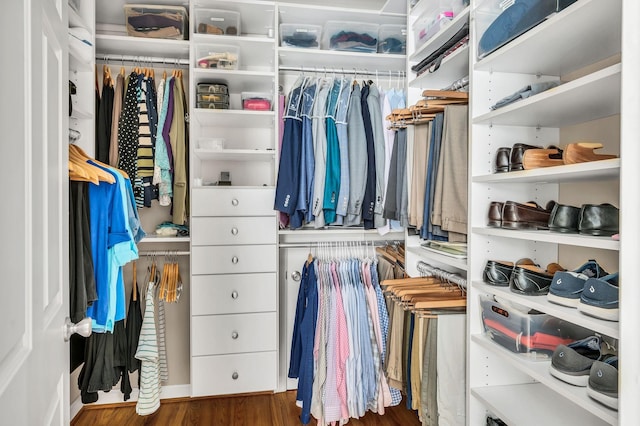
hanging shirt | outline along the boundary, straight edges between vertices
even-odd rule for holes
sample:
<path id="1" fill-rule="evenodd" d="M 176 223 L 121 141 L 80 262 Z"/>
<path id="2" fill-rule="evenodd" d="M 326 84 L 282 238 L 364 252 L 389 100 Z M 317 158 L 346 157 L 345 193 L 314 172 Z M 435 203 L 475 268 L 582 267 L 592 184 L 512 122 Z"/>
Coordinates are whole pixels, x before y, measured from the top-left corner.
<path id="1" fill-rule="evenodd" d="M 336 114 L 336 127 L 339 145 L 340 161 L 340 181 L 338 197 L 336 205 L 337 224 L 343 224 L 347 213 L 350 187 L 349 164 L 348 123 L 348 116 L 347 118 L 351 90 L 348 80 L 342 78 L 340 81 L 340 93 L 337 101 Z"/>
<path id="2" fill-rule="evenodd" d="M 370 113 L 371 125 L 375 154 L 375 169 L 376 167 L 375 190 L 374 223 L 374 227 L 378 228 L 384 226 L 386 222 L 382 215 L 384 205 L 385 185 L 385 178 L 384 174 L 385 166 L 385 144 L 382 114 L 380 107 L 380 99 L 378 89 L 375 84 L 369 84 L 369 93 L 367 99 L 368 108 Z"/>
<path id="3" fill-rule="evenodd" d="M 135 357 L 141 361 L 140 374 L 140 386 L 138 400 L 136 406 L 136 413 L 140 415 L 149 415 L 154 413 L 160 407 L 160 375 L 158 358 L 159 356 L 155 322 L 154 289 L 154 283 L 150 282 L 148 286 L 146 297 L 146 305 L 138 345 Z"/>
<path id="4" fill-rule="evenodd" d="M 314 219 L 312 203 L 314 183 L 315 165 L 313 142 L 313 130 L 312 126 L 313 106 L 318 85 L 314 82 L 309 82 L 303 91 L 299 113 L 302 123 L 301 162 L 299 192 L 295 220 L 292 216 L 292 229 L 302 226 L 303 220 L 310 224 Z"/>
<path id="5" fill-rule="evenodd" d="M 160 179 L 152 182 L 158 185 L 159 193 L 159 204 L 162 206 L 167 206 L 171 204 L 171 200 L 173 188 L 171 171 L 172 167 L 172 160 L 170 154 L 170 145 L 164 139 L 169 137 L 169 132 L 165 130 L 167 123 L 170 125 L 173 113 L 173 104 L 172 100 L 173 84 L 173 77 L 169 77 L 165 84 L 162 94 L 162 107 L 159 116 L 158 127 L 156 137 L 155 165 L 159 170 Z M 158 175 L 154 171 L 154 176 Z"/>
<path id="6" fill-rule="evenodd" d="M 109 166 L 117 167 L 119 162 L 118 139 L 118 130 L 120 117 L 122 109 L 124 93 L 124 88 L 125 80 L 123 74 L 118 74 L 115 85 L 111 123 L 109 150 Z"/>
<path id="7" fill-rule="evenodd" d="M 187 199 L 187 150 L 186 131 L 184 90 L 181 78 L 176 78 L 174 88 L 174 100 L 175 104 L 170 139 L 174 159 L 173 196 L 172 222 L 177 225 L 184 225 L 188 218 Z"/>
<path id="8" fill-rule="evenodd" d="M 312 125 L 313 129 L 315 168 L 314 172 L 313 211 L 315 217 L 314 228 L 320 228 L 326 226 L 323 209 L 324 203 L 324 195 L 326 172 L 327 148 L 326 123 L 325 119 L 326 103 L 331 87 L 326 81 L 318 82 L 321 86 L 314 102 Z"/>
<path id="9" fill-rule="evenodd" d="M 376 175 L 375 144 L 370 111 L 368 100 L 370 87 L 365 84 L 362 89 L 361 101 L 363 122 L 365 131 L 367 159 L 367 168 L 365 189 L 362 208 L 362 216 L 365 229 L 372 229 L 375 227 L 374 222 L 374 216 L 376 205 Z"/>
<path id="10" fill-rule="evenodd" d="M 363 201 L 367 179 L 368 161 L 367 156 L 367 145 L 363 118 L 362 114 L 361 91 L 359 84 L 355 83 L 350 98 L 347 119 L 348 148 L 349 168 L 349 196 L 347 212 L 347 219 L 344 225 L 351 226 L 359 225 L 362 220 L 362 209 Z"/>
<path id="11" fill-rule="evenodd" d="M 126 172 L 130 179 L 135 182 L 137 174 L 138 127 L 138 75 L 132 72 L 129 78 L 125 94 L 123 109 L 119 119 L 118 136 L 118 168 Z"/>

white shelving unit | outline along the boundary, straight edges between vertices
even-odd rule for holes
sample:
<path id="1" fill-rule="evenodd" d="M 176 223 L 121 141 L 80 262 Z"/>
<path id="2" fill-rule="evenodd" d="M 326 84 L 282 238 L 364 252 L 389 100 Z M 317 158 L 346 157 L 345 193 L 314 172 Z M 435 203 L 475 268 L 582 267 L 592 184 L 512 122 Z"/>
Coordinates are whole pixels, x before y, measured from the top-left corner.
<path id="1" fill-rule="evenodd" d="M 550 361 L 535 362 L 509 351 L 483 335 L 479 295 L 490 295 L 534 309 L 615 339 L 623 339 L 622 323 L 606 321 L 584 315 L 576 310 L 548 302 L 546 297 L 522 296 L 502 287 L 491 286 L 482 282 L 482 273 L 487 260 L 529 258 L 543 265 L 550 261 L 563 262 L 563 256 L 571 257 L 572 250 L 589 250 L 590 258 L 617 259 L 606 269 L 614 272 L 621 268 L 622 244 L 610 238 L 542 231 L 525 231 L 486 227 L 486 214 L 490 202 L 512 200 L 520 202 L 531 199 L 542 205 L 551 199 L 563 204 L 595 203 L 594 198 L 600 196 L 599 201 L 620 205 L 626 195 L 618 188 L 624 160 L 618 159 L 505 173 L 493 174 L 493 159 L 498 148 L 520 142 L 540 145 L 572 143 L 572 131 L 588 127 L 594 121 L 624 113 L 621 44 L 622 1 L 606 2 L 583 0 L 574 3 L 524 34 L 480 60 L 476 60 L 476 48 L 480 35 L 472 27 L 470 48 L 471 68 L 471 91 L 470 206 L 469 278 L 471 282 L 468 307 L 470 339 L 468 345 L 469 425 L 482 425 L 487 412 L 497 415 L 508 424 L 618 424 L 622 416 L 587 396 L 586 389 L 571 386 L 551 376 L 548 371 Z M 488 108 L 501 98 L 531 83 L 552 80 L 562 81 L 560 86 L 492 111 Z M 602 144 L 616 153 L 617 145 L 616 131 L 610 131 Z M 600 188 L 596 195 L 572 189 L 594 185 Z M 471 22 L 476 22 L 479 1 L 471 1 Z"/>
<path id="2" fill-rule="evenodd" d="M 157 39 L 149 38 L 133 37 L 125 35 L 101 34 L 96 34 L 96 49 L 99 58 L 107 57 L 116 61 L 120 56 L 125 55 L 139 56 L 143 64 L 145 56 L 181 59 L 189 59 L 189 40 L 183 40 Z M 171 62 L 167 61 L 167 66 L 172 66 Z"/>

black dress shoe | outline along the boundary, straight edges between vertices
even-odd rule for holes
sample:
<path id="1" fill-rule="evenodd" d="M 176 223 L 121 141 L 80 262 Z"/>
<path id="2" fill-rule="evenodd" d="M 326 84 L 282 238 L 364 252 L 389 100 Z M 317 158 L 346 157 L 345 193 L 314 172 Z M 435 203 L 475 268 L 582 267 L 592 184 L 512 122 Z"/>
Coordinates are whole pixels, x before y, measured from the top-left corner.
<path id="1" fill-rule="evenodd" d="M 535 296 L 547 294 L 553 278 L 553 275 L 535 266 L 525 265 L 520 266 L 516 266 L 511 274 L 509 285 L 511 291 L 519 294 Z"/>
<path id="2" fill-rule="evenodd" d="M 619 232 L 619 209 L 608 203 L 598 205 L 590 204 L 583 204 L 579 213 L 579 222 L 578 227 L 580 234 L 586 234 L 596 236 L 610 236 Z"/>
<path id="3" fill-rule="evenodd" d="M 496 173 L 509 172 L 509 165 L 511 148 L 507 147 L 500 147 L 497 151 L 495 156 L 494 165 L 494 172 Z"/>
<path id="4" fill-rule="evenodd" d="M 510 154 L 509 171 L 515 171 L 524 170 L 523 163 L 523 156 L 525 151 L 529 149 L 541 149 L 541 146 L 535 146 L 522 143 L 517 143 L 513 145 Z"/>
<path id="5" fill-rule="evenodd" d="M 490 227 L 501 227 L 502 223 L 502 212 L 504 203 L 495 201 L 490 203 L 488 214 L 488 221 L 487 225 Z"/>
<path id="6" fill-rule="evenodd" d="M 578 233 L 579 218 L 581 209 L 577 207 L 566 205 L 556 204 L 553 208 L 551 212 L 548 224 L 550 231 L 566 233 Z"/>
<path id="7" fill-rule="evenodd" d="M 486 264 L 483 273 L 483 281 L 490 285 L 505 287 L 509 286 L 510 277 L 514 267 L 513 263 L 509 262 L 489 260 Z"/>

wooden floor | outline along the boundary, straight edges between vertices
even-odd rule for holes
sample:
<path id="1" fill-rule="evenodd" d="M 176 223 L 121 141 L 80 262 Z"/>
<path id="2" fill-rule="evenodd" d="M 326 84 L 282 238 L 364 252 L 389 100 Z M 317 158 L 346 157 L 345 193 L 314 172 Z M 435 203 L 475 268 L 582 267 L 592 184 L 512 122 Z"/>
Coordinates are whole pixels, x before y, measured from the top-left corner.
<path id="1" fill-rule="evenodd" d="M 295 404 L 295 390 L 284 393 L 226 397 L 167 400 L 163 401 L 158 411 L 151 416 L 143 417 L 138 416 L 135 411 L 135 403 L 126 403 L 116 406 L 106 405 L 84 406 L 71 423 L 72 426 L 102 426 L 125 425 L 129 426 L 146 425 L 162 426 L 169 425 L 246 426 L 297 426 L 301 424 L 299 419 L 300 409 Z M 350 420 L 348 425 L 385 426 L 403 426 L 420 425 L 416 412 L 407 410 L 404 401 L 398 406 L 388 408 L 383 416 L 368 412 L 364 418 Z M 309 425 L 317 425 L 313 418 Z"/>

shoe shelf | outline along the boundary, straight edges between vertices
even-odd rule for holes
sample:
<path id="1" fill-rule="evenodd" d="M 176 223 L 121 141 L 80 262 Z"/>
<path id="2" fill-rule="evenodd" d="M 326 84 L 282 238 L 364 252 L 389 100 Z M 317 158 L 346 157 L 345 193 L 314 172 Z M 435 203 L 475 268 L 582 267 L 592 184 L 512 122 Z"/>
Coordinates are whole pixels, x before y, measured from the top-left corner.
<path id="1" fill-rule="evenodd" d="M 470 389 L 471 395 L 483 402 L 488 409 L 507 424 L 523 426 L 558 425 L 600 425 L 617 424 L 607 422 L 587 412 L 581 407 L 561 401 L 554 392 L 550 392 L 547 387 L 539 383 L 530 384 L 504 385 Z"/>
<path id="2" fill-rule="evenodd" d="M 588 181 L 598 181 L 612 179 L 619 179 L 620 173 L 620 158 L 596 161 L 528 170 L 473 176 L 472 181 L 476 183 L 560 183 Z"/>
<path id="3" fill-rule="evenodd" d="M 427 71 L 409 82 L 409 87 L 416 88 L 439 88 L 448 86 L 452 82 L 460 79 L 468 75 L 469 57 L 469 45 L 458 49 L 443 60 L 438 70 L 432 73 Z"/>
<path id="4" fill-rule="evenodd" d="M 471 230 L 477 234 L 525 240 L 545 242 L 584 247 L 620 251 L 620 242 L 614 240 L 609 237 L 599 237 L 577 234 L 568 234 L 543 230 L 532 231 L 507 229 L 486 227 L 475 227 Z"/>
<path id="5" fill-rule="evenodd" d="M 597 119 L 620 113 L 621 75 L 621 64 L 618 63 L 533 96 L 479 116 L 473 118 L 473 124 L 542 127 L 562 127 Z"/>
<path id="6" fill-rule="evenodd" d="M 616 339 L 620 339 L 619 323 L 610 321 L 603 320 L 580 313 L 577 309 L 566 307 L 549 302 L 546 296 L 524 296 L 513 292 L 507 287 L 502 287 L 492 286 L 480 281 L 474 281 L 472 284 L 473 288 L 479 292 L 496 295 L 502 299 L 517 303 L 548 314 L 560 319 L 564 320 L 610 337 Z"/>
<path id="7" fill-rule="evenodd" d="M 602 1 L 598 0 L 579 0 L 567 8 L 476 63 L 473 69 L 480 71 L 551 75 L 561 76 L 599 61 L 621 52 L 621 0 Z"/>
<path id="8" fill-rule="evenodd" d="M 471 389 L 471 393 L 484 401 L 488 408 L 495 409 L 495 413 L 506 423 L 520 426 L 527 425 L 572 425 L 617 424 L 618 420 L 617 412 L 595 401 L 588 396 L 586 387 L 576 387 L 555 378 L 549 372 L 550 361 L 531 361 L 524 358 L 523 354 L 515 354 L 495 343 L 485 336 L 476 334 L 471 336 L 471 341 L 496 354 L 504 360 L 539 383 L 526 384 L 491 386 Z M 558 399 L 557 394 L 563 397 Z M 543 416 L 549 416 L 546 420 Z"/>

